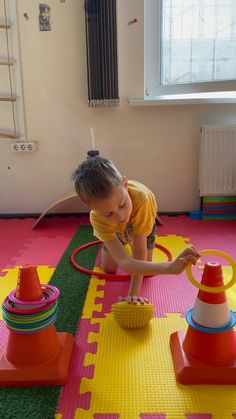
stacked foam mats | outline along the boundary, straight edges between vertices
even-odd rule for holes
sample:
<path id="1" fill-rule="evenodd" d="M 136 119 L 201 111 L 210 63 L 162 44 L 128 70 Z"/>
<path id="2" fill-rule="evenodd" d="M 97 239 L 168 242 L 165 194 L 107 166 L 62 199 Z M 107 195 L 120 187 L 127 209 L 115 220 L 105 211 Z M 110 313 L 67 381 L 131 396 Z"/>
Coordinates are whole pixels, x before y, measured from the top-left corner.
<path id="1" fill-rule="evenodd" d="M 232 220 L 236 219 L 236 196 L 210 196 L 208 197 L 204 197 L 203 199 L 202 210 L 202 219 L 223 220 Z"/>

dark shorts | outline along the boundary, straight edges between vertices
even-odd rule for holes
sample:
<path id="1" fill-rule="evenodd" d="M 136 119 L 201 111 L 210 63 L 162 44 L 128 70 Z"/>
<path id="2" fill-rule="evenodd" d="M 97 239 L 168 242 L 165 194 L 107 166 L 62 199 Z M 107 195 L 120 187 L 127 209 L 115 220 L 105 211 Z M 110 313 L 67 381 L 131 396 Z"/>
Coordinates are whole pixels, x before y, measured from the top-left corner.
<path id="1" fill-rule="evenodd" d="M 155 246 L 156 227 L 156 223 L 154 223 L 153 228 L 151 232 L 147 237 L 147 248 L 148 250 L 152 250 Z M 124 244 L 129 243 L 129 241 L 122 240 L 118 235 L 119 240 Z M 107 249 L 105 245 L 103 243 L 103 249 L 107 251 Z"/>
<path id="2" fill-rule="evenodd" d="M 149 250 L 154 248 L 155 247 L 155 243 L 156 229 L 156 224 L 155 222 L 152 230 L 152 231 L 148 237 L 147 235 L 147 249 L 149 249 Z"/>

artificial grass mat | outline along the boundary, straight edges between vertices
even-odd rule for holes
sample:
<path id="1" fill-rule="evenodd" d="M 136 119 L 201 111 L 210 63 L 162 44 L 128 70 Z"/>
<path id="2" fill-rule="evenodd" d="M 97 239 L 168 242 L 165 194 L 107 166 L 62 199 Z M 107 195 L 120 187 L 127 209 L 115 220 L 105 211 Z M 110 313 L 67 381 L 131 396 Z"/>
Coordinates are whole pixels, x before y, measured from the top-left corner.
<path id="1" fill-rule="evenodd" d="M 59 262 L 49 283 L 60 289 L 59 306 L 59 313 L 55 324 L 56 330 L 76 334 L 79 319 L 80 319 L 90 279 L 91 278 L 82 273 L 72 266 L 70 262 L 70 255 L 78 246 L 95 240 L 90 226 L 82 225 L 78 229 Z M 0 419 L 54 419 L 58 400 L 60 395 L 61 386 L 47 387 L 10 387 L 0 388 Z M 82 266 L 86 266 L 89 270 L 93 268 L 97 251 L 97 246 L 92 246 L 77 255 L 76 259 Z"/>

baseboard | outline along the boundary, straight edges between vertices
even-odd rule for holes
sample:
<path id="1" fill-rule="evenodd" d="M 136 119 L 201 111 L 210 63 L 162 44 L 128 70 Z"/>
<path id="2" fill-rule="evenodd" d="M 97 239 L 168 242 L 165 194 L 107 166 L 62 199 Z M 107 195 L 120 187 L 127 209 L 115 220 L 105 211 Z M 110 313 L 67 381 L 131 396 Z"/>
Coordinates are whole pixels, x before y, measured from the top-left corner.
<path id="1" fill-rule="evenodd" d="M 0 214 L 0 218 L 3 219 L 20 218 L 18 219 L 29 218 L 36 218 L 40 217 L 41 213 L 11 213 L 7 214 Z M 89 212 L 77 213 L 72 212 L 70 213 L 62 213 L 56 212 L 58 213 L 50 213 L 45 215 L 45 218 L 58 217 L 72 217 L 70 216 L 78 217 L 89 216 Z M 162 215 L 173 217 L 183 215 L 189 215 L 189 211 L 178 211 L 176 212 L 158 212 L 159 217 L 160 216 L 164 216 Z"/>
<path id="2" fill-rule="evenodd" d="M 0 219 L 6 219 L 17 218 L 21 219 L 26 218 L 39 218 L 41 214 L 39 213 L 16 213 L 12 214 L 0 214 Z M 45 218 L 60 217 L 66 218 L 67 217 L 75 216 L 73 217 L 78 217 L 89 216 L 89 213 L 75 213 L 71 212 L 73 213 L 53 213 L 47 214 L 43 217 Z"/>
<path id="3" fill-rule="evenodd" d="M 179 211 L 175 212 L 158 212 L 158 215 L 161 216 L 163 215 L 171 217 L 186 215 L 187 216 L 189 215 L 189 211 Z"/>

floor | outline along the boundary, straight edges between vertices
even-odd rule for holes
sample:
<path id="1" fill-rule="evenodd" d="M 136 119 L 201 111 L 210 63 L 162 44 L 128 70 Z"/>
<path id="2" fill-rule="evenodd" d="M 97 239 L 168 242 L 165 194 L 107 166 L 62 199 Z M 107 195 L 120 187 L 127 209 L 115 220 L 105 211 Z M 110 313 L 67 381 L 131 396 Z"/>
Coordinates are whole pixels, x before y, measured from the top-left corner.
<path id="1" fill-rule="evenodd" d="M 224 419 L 236 417 L 236 393 L 235 386 L 221 385 L 195 385 L 185 386 L 176 381 L 171 353 L 169 347 L 169 336 L 176 331 L 186 331 L 188 326 L 185 317 L 188 310 L 194 306 L 198 295 L 198 291 L 184 273 L 178 276 L 161 276 L 144 279 L 143 292 L 155 306 L 155 314 L 148 327 L 135 330 L 121 329 L 111 314 L 111 307 L 119 295 L 125 295 L 128 287 L 128 281 L 112 282 L 92 277 L 84 307 L 83 316 L 78 327 L 68 383 L 63 387 L 57 410 L 57 419 L 89 418 L 102 419 L 169 419 Z M 2 251 L 0 253 L 0 289 L 1 301 L 15 287 L 18 267 L 26 263 L 35 264 L 41 273 L 44 282 L 48 281 L 59 260 L 79 226 L 88 223 L 87 217 L 53 217 L 42 220 L 37 229 L 32 230 L 34 219 L 22 219 L 0 220 L 0 243 Z M 186 216 L 167 217 L 162 216 L 163 226 L 158 227 L 157 243 L 167 248 L 174 259 L 186 246 L 193 245 L 199 250 L 212 249 L 224 252 L 236 261 L 236 221 L 225 221 L 193 220 Z M 207 258 L 219 262 L 223 268 L 224 278 L 228 281 L 231 276 L 230 268 L 225 260 L 211 252 Z M 0 316 L 0 353 L 5 351 L 8 332 Z M 226 294 L 230 310 L 236 311 L 235 291 L 233 286 Z M 201 281 L 202 270 L 206 261 L 203 257 L 200 264 L 192 270 L 196 278 Z M 154 260 L 165 261 L 167 256 L 155 248 Z M 98 254 L 94 269 L 100 271 Z"/>

